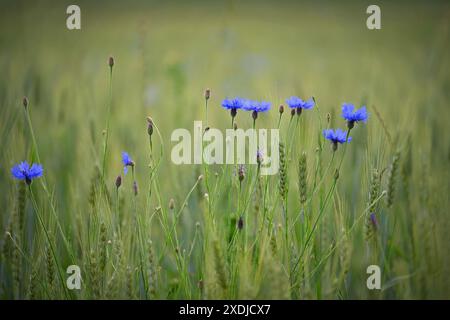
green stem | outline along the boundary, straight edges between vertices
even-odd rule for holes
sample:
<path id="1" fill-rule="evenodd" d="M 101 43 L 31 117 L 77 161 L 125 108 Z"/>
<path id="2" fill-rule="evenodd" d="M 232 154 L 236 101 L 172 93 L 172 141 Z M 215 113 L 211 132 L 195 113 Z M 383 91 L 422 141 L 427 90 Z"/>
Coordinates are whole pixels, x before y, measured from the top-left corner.
<path id="1" fill-rule="evenodd" d="M 65 294 L 68 299 L 70 298 L 67 287 L 66 288 L 65 283 L 61 270 L 61 266 L 57 258 L 55 249 L 50 238 L 49 233 L 41 216 L 34 195 L 32 191 L 31 185 L 29 185 L 29 191 L 33 206 L 37 217 L 41 225 L 45 235 L 51 251 L 52 255 L 53 258 L 58 270 L 58 275 L 59 277 L 64 290 L 63 290 Z"/>
<path id="2" fill-rule="evenodd" d="M 106 161 L 106 157 L 108 144 L 109 136 L 110 117 L 110 113 L 112 102 L 112 67 L 110 67 L 109 86 L 109 99 L 107 111 L 106 132 L 105 137 L 103 154 L 102 171 L 102 178 L 104 179 L 105 175 Z"/>
<path id="3" fill-rule="evenodd" d="M 59 221 L 53 201 L 52 197 L 47 187 L 46 176 L 45 178 L 45 174 L 41 179 L 41 184 L 47 197 L 49 203 L 51 208 L 51 211 L 56 222 L 60 233 L 67 251 L 71 258 L 72 262 L 76 261 L 75 260 L 71 249 L 62 229 L 62 227 Z M 25 109 L 25 113 L 33 144 L 34 154 L 35 152 L 37 163 L 41 163 L 38 149 L 37 140 L 36 140 L 30 115 L 29 112 L 29 105 Z"/>

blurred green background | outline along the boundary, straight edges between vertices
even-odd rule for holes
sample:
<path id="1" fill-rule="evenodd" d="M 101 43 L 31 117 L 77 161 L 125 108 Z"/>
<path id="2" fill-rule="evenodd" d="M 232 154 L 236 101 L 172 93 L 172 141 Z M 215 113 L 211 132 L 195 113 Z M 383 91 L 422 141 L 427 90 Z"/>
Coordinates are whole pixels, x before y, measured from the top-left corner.
<path id="1" fill-rule="evenodd" d="M 27 95 L 31 101 L 35 125 L 44 129 L 37 131 L 49 176 L 56 172 L 67 183 L 74 176 L 82 178 L 92 158 L 88 157 L 91 130 L 95 139 L 100 140 L 105 121 L 108 95 L 108 74 L 107 59 L 110 54 L 115 57 L 111 137 L 113 152 L 138 149 L 147 139 L 143 132 L 146 116 L 151 115 L 160 126 L 164 136 L 169 141 L 172 129 L 182 127 L 192 129 L 193 120 L 204 118 L 203 90 L 208 87 L 212 90 L 209 116 L 218 128 L 228 124 L 228 116 L 220 107 L 221 99 L 235 95 L 271 101 L 275 110 L 290 94 L 304 97 L 315 96 L 323 112 L 338 112 L 343 101 L 377 106 L 391 131 L 410 132 L 419 139 L 413 144 L 435 162 L 446 161 L 449 148 L 447 124 L 449 117 L 449 56 L 449 6 L 444 2 L 379 2 L 382 14 L 382 29 L 371 31 L 366 28 L 366 11 L 369 1 L 342 2 L 326 1 L 289 2 L 251 1 L 192 1 L 184 2 L 132 1 L 125 4 L 119 1 L 77 1 L 81 9 L 81 30 L 67 30 L 65 10 L 71 1 L 2 1 L 0 47 L 2 134 L 15 122 L 22 95 Z M 11 134 L 3 142 L 1 178 L 4 185 L 9 179 L 9 170 L 5 170 L 5 161 L 24 149 L 17 136 Z M 145 153 L 134 151 L 137 162 L 145 162 Z M 251 117 L 236 120 L 243 127 L 251 124 Z M 116 160 L 114 167 L 117 171 L 120 165 Z"/>

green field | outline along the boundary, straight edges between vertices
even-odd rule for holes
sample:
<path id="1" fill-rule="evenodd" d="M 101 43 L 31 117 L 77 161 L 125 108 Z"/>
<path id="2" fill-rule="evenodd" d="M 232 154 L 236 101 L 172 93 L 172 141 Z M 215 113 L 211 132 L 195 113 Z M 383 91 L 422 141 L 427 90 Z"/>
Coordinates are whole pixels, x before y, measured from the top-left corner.
<path id="1" fill-rule="evenodd" d="M 444 1 L 380 1 L 382 30 L 368 30 L 366 25 L 368 1 L 281 2 L 277 1 L 201 1 L 157 2 L 81 1 L 81 30 L 66 29 L 67 2 L 0 1 L 0 299 L 420 299 L 450 299 L 450 224 L 449 220 L 450 118 L 450 5 Z M 278 128 L 280 103 L 286 107 L 280 123 L 282 170 L 275 176 L 260 176 L 256 165 L 246 165 L 242 182 L 236 165 L 175 165 L 171 159 L 173 129 L 185 128 L 192 132 L 194 120 L 206 121 L 204 89 L 212 89 L 208 107 L 208 126 L 222 130 L 230 127 L 230 112 L 220 107 L 223 98 L 238 96 L 272 102 L 272 110 L 257 117 L 257 128 Z M 327 127 L 347 129 L 340 110 L 343 102 L 368 106 L 369 120 L 351 129 L 352 143 L 340 145 L 335 153 L 321 131 Z M 23 160 L 42 164 L 45 174 L 29 185 L 12 177 L 10 168 Z M 289 96 L 315 97 L 316 107 L 292 118 L 285 101 Z M 68 265 L 80 266 L 82 280 L 80 290 L 69 290 L 66 285 Z M 380 266 L 381 290 L 369 290 L 366 285 L 369 265 Z M 239 110 L 235 120 L 239 129 L 252 128 L 252 113 Z M 125 176 L 120 152 L 127 151 L 136 163 Z M 147 116 L 154 121 L 153 135 L 147 133 Z M 116 176 L 122 175 L 122 186 L 116 188 Z M 107 65 L 109 56 L 115 57 L 112 69 Z M 21 102 L 25 95 L 30 100 L 26 109 Z M 133 181 L 139 189 L 135 196 Z"/>

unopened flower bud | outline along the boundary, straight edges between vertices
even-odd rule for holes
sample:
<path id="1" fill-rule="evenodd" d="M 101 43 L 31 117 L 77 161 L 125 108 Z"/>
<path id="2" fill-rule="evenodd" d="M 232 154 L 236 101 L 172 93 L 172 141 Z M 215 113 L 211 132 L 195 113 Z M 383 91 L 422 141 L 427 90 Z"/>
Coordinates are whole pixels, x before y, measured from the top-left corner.
<path id="1" fill-rule="evenodd" d="M 279 106 L 279 111 L 280 115 L 284 113 L 284 106 L 282 105 Z"/>
<path id="2" fill-rule="evenodd" d="M 153 122 L 151 117 L 147 117 L 147 122 L 148 126 L 147 127 L 147 131 L 149 136 L 152 136 L 153 132 Z"/>
<path id="3" fill-rule="evenodd" d="M 115 182 L 116 188 L 119 188 L 120 187 L 122 183 L 122 178 L 120 174 L 119 177 L 118 175 Z"/>
<path id="4" fill-rule="evenodd" d="M 22 100 L 23 104 L 23 105 L 25 108 L 26 109 L 29 103 L 29 101 L 27 97 L 23 97 L 23 102 Z"/>
<path id="5" fill-rule="evenodd" d="M 259 149 L 257 152 L 256 158 L 258 166 L 259 164 L 260 166 L 263 160 L 263 156 L 261 151 Z"/>
<path id="6" fill-rule="evenodd" d="M 296 110 L 295 109 L 291 109 L 291 116 L 292 118 L 295 114 Z"/>
<path id="7" fill-rule="evenodd" d="M 114 65 L 114 59 L 111 55 L 108 60 L 108 64 L 111 69 Z"/>
<path id="8" fill-rule="evenodd" d="M 175 202 L 173 198 L 172 197 L 169 201 L 169 209 L 172 210 L 173 210 L 175 206 Z"/>
<path id="9" fill-rule="evenodd" d="M 133 191 L 135 196 L 139 195 L 138 194 L 138 185 L 136 181 L 134 181 L 133 186 Z"/>
<path id="10" fill-rule="evenodd" d="M 239 217 L 241 218 L 239 218 L 237 226 L 239 230 L 242 230 L 244 226 L 244 221 L 242 216 Z"/>
<path id="11" fill-rule="evenodd" d="M 245 176 L 245 169 L 244 165 L 240 164 L 242 165 L 239 165 L 238 169 L 238 173 L 239 181 L 242 182 L 244 180 Z"/>
<path id="12" fill-rule="evenodd" d="M 334 178 L 336 181 L 339 177 L 339 170 L 337 169 L 335 171 Z"/>
<path id="13" fill-rule="evenodd" d="M 255 121 L 256 120 L 258 116 L 258 112 L 257 111 L 253 111 L 252 113 L 252 117 Z"/>
<path id="14" fill-rule="evenodd" d="M 211 92 L 209 88 L 207 88 L 204 93 L 204 96 L 206 100 L 209 100 L 210 98 Z"/>

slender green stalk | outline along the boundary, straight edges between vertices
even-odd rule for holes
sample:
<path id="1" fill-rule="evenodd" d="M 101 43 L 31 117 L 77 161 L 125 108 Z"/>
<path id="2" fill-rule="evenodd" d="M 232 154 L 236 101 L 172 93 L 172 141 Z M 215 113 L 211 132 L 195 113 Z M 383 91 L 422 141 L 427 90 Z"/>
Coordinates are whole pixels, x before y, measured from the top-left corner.
<path id="1" fill-rule="evenodd" d="M 112 66 L 110 66 L 109 79 L 109 98 L 106 117 L 107 117 L 106 124 L 106 129 L 104 145 L 103 151 L 102 172 L 102 176 L 103 180 L 105 179 L 105 175 L 107 156 L 108 147 L 108 143 L 110 131 L 110 119 L 111 115 L 112 95 L 112 77 L 113 73 L 112 70 L 113 70 Z"/>
<path id="2" fill-rule="evenodd" d="M 61 236 L 66 247 L 67 252 L 70 256 L 72 261 L 75 261 L 71 248 L 66 237 L 64 233 L 58 217 L 56 211 L 53 201 L 53 198 L 48 189 L 45 174 L 41 179 L 41 184 L 46 195 L 50 206 L 51 207 L 51 211 L 56 222 Z M 38 147 L 34 132 L 32 123 L 29 111 L 30 106 L 25 108 L 25 114 L 33 144 L 33 148 L 36 159 L 38 163 L 41 163 L 41 159 L 40 159 Z"/>
<path id="3" fill-rule="evenodd" d="M 66 286 L 65 287 L 65 282 L 62 273 L 62 269 L 59 261 L 56 254 L 56 251 L 49 235 L 49 233 L 42 218 L 38 207 L 32 190 L 31 185 L 29 185 L 29 192 L 30 196 L 36 215 L 41 226 L 43 230 L 50 248 L 53 259 L 57 267 L 58 271 L 58 276 L 59 276 L 62 287 L 67 299 L 70 299 L 70 295 Z"/>

